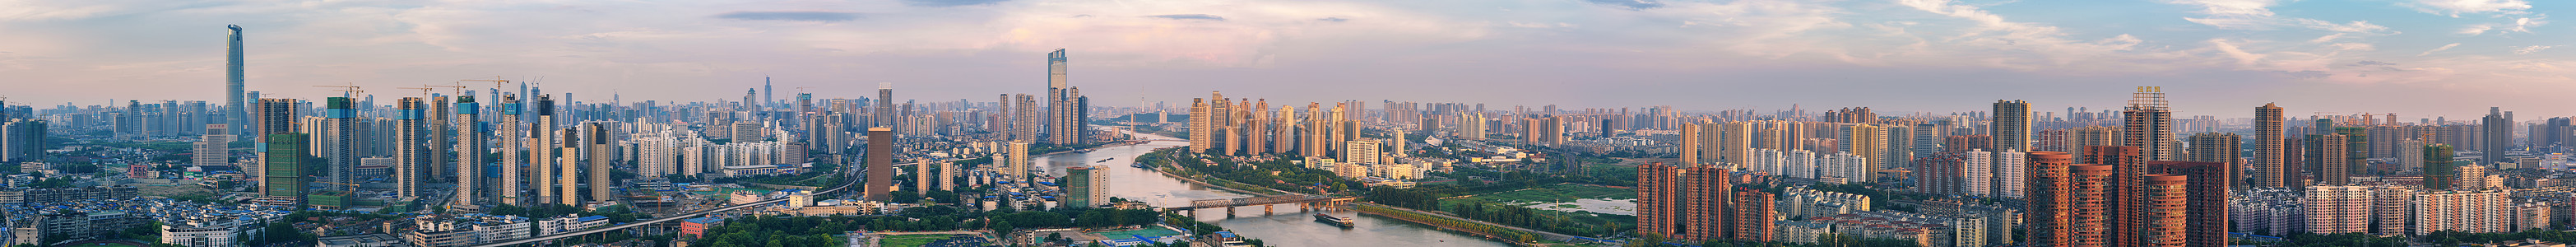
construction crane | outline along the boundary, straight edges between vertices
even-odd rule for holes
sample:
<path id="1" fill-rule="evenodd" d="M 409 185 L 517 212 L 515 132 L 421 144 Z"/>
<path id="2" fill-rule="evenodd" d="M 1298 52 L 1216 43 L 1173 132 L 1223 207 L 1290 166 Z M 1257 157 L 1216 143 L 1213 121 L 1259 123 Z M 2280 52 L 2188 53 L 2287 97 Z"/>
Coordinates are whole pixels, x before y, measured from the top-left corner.
<path id="1" fill-rule="evenodd" d="M 422 93 L 424 99 L 428 97 L 435 88 L 423 87 L 399 87 L 399 89 L 414 89 L 423 90 L 423 95 Z"/>
<path id="2" fill-rule="evenodd" d="M 471 81 L 472 82 L 491 82 L 495 84 L 494 88 L 500 88 L 502 84 L 507 83 L 514 82 L 512 81 L 506 80 L 500 76 L 495 76 L 495 79 L 491 80 L 459 80 L 459 83 Z M 460 90 L 462 88 L 460 85 Z"/>
<path id="3" fill-rule="evenodd" d="M 348 85 L 317 85 L 313 87 L 335 87 L 343 89 L 333 90 L 343 92 L 343 97 L 354 97 L 356 93 L 364 93 L 360 86 L 355 86 L 353 82 Z"/>
<path id="4" fill-rule="evenodd" d="M 427 85 L 423 85 L 423 87 L 403 87 L 400 89 L 416 89 L 423 90 L 424 97 L 430 97 L 430 91 L 439 88 L 453 88 L 457 91 L 457 95 L 463 95 L 463 89 L 467 87 L 463 86 L 449 86 Z"/>

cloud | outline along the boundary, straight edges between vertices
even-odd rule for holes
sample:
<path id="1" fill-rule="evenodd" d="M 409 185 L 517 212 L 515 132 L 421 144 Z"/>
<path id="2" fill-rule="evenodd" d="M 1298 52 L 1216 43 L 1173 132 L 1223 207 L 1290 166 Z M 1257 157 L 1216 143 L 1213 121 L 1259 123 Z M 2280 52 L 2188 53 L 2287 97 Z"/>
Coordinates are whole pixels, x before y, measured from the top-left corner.
<path id="1" fill-rule="evenodd" d="M 903 4 L 915 6 L 948 7 L 957 6 L 980 5 L 988 5 L 1008 1 L 1010 0 L 900 0 Z"/>
<path id="2" fill-rule="evenodd" d="M 2532 46 L 2526 46 L 2518 47 L 2512 50 L 2512 53 L 2520 55 L 2526 55 L 2536 53 L 2548 49 L 2555 47 L 2553 46 L 2534 45 Z"/>
<path id="3" fill-rule="evenodd" d="M 1181 20 L 1202 20 L 1225 21 L 1226 19 L 1220 16 L 1205 14 L 1170 14 L 1168 15 L 1152 15 L 1147 17 Z"/>
<path id="4" fill-rule="evenodd" d="M 2366 21 L 2355 21 L 2343 23 L 2303 18 L 2278 17 L 2270 8 L 2278 3 L 2272 0 L 2171 0 L 2166 3 L 2197 6 L 2201 8 L 2193 12 L 2202 17 L 2183 17 L 2187 21 L 2224 29 L 2241 30 L 2268 30 L 2285 27 L 2295 27 L 2343 33 L 2351 33 L 2375 35 L 2392 35 L 2397 33 L 2383 26 L 2372 24 Z"/>
<path id="5" fill-rule="evenodd" d="M 2481 14 L 2485 13 L 2508 14 L 2521 14 L 2526 10 L 2532 7 L 2527 1 L 2521 0 L 2415 0 L 2405 5 L 2413 7 L 2422 12 L 2457 17 L 2461 14 Z"/>
<path id="6" fill-rule="evenodd" d="M 2471 35 L 2471 36 L 2480 35 L 2495 28 L 2493 26 L 2485 24 L 2472 24 L 2464 27 L 2456 33 Z"/>
<path id="7" fill-rule="evenodd" d="M 716 15 L 717 18 L 741 20 L 769 20 L 792 21 L 835 22 L 855 20 L 861 16 L 857 13 L 825 11 L 735 11 Z"/>
<path id="8" fill-rule="evenodd" d="M 1659 8 L 1667 5 L 1658 1 L 1648 0 L 1582 0 L 1591 3 L 1616 6 L 1632 9 L 1644 9 Z"/>
<path id="9" fill-rule="evenodd" d="M 2461 45 L 2461 43 L 2452 43 L 2440 47 L 2425 51 L 2416 56 L 2423 56 L 2431 54 L 2431 53 L 2443 51 L 2451 49 Z"/>
<path id="10" fill-rule="evenodd" d="M 1349 19 L 1337 17 L 1326 17 L 1328 18 L 1323 18 L 1315 19 L 1319 21 L 1332 22 L 1345 22 L 1349 20 Z"/>

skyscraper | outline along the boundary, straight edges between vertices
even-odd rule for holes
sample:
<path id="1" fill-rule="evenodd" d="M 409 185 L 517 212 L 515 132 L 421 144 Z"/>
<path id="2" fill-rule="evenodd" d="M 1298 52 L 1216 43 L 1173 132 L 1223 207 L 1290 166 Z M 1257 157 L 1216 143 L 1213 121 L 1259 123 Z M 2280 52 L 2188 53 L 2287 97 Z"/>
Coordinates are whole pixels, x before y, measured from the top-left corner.
<path id="1" fill-rule="evenodd" d="M 584 140 L 588 145 L 587 175 L 589 186 L 589 199 L 594 202 L 605 204 L 614 202 L 610 187 L 613 187 L 610 176 L 611 171 L 610 161 L 614 159 L 615 149 L 611 147 L 612 142 L 609 137 L 609 128 L 602 122 L 589 122 L 584 125 L 585 131 L 588 135 Z M 786 161 L 792 163 L 803 163 L 800 161 Z"/>
<path id="2" fill-rule="evenodd" d="M 322 150 L 318 150 L 328 170 L 326 180 L 333 183 L 332 190 L 347 191 L 357 189 L 350 185 L 357 182 L 353 173 L 358 165 L 362 150 L 360 145 L 365 144 L 358 141 L 364 133 L 357 122 L 356 116 L 357 112 L 354 108 L 355 103 L 349 97 L 331 97 L 326 99 L 326 107 L 320 141 Z"/>
<path id="3" fill-rule="evenodd" d="M 897 123 L 894 108 L 892 94 L 891 83 L 879 83 L 878 97 L 875 101 L 876 105 L 871 118 L 871 126 L 876 127 L 892 127 Z"/>
<path id="4" fill-rule="evenodd" d="M 2326 134 L 2319 137 L 2313 149 L 2317 150 L 2319 154 L 2312 163 L 2316 163 L 2317 173 L 2317 179 L 2316 183 L 2327 186 L 2338 186 L 2350 184 L 2348 156 L 2352 154 L 2349 150 L 2349 138 L 2341 134 Z"/>
<path id="5" fill-rule="evenodd" d="M 1188 150 L 1194 153 L 1206 153 L 1214 147 L 1211 129 L 1215 128 L 1210 124 L 1210 110 L 1208 102 L 1203 98 L 1193 98 L 1189 120 L 1187 138 L 1190 143 Z M 1316 156 L 1314 153 L 1307 156 Z"/>
<path id="6" fill-rule="evenodd" d="M 877 202 L 892 202 L 890 191 L 894 187 L 892 162 L 894 158 L 893 129 L 885 127 L 872 127 L 867 129 L 868 133 L 868 140 L 867 151 L 864 155 L 866 178 L 863 189 L 864 199 Z"/>
<path id="7" fill-rule="evenodd" d="M 535 94 L 531 105 L 526 108 L 532 112 L 532 120 L 524 130 L 529 137 L 523 146 L 527 148 L 526 166 L 528 189 L 535 192 L 530 201 L 540 205 L 560 202 L 556 188 L 556 165 L 571 165 L 559 161 L 557 155 L 575 155 L 575 153 L 562 153 L 559 142 L 571 142 L 559 139 L 566 136 L 556 134 L 554 110 L 554 101 L 549 95 Z"/>
<path id="8" fill-rule="evenodd" d="M 259 180 L 262 190 L 262 204 L 286 206 L 300 206 L 304 204 L 305 187 L 308 183 L 310 156 L 307 135 L 296 133 L 297 102 L 293 99 L 259 99 L 254 109 L 257 113 L 253 122 L 255 127 L 248 128 L 257 137 L 258 149 L 261 153 L 257 168 L 249 168 Z"/>
<path id="9" fill-rule="evenodd" d="M 1701 162 L 1699 156 L 1701 143 L 1703 138 L 1703 134 L 1700 125 L 1693 123 L 1682 123 L 1679 132 L 1679 138 L 1675 147 L 1677 154 L 1677 164 L 1684 167 L 1694 167 Z"/>
<path id="10" fill-rule="evenodd" d="M 431 159 L 436 159 L 427 147 L 434 144 L 430 141 L 424 110 L 425 99 L 418 97 L 402 97 L 396 101 L 395 128 L 395 137 L 392 143 L 396 152 L 397 161 L 391 174 L 396 183 L 396 196 L 408 200 L 421 197 L 420 185 L 431 164 Z"/>
<path id="11" fill-rule="evenodd" d="M 552 181 L 555 186 L 560 187 L 555 192 L 556 204 L 577 206 L 581 205 L 578 184 L 579 174 L 577 168 L 582 166 L 582 160 L 583 156 L 582 147 L 584 137 L 580 133 L 579 129 L 571 128 L 555 129 L 553 136 L 557 136 L 560 144 L 558 151 L 553 153 L 560 157 L 554 162 L 555 168 L 553 172 L 554 177 L 544 178 Z"/>
<path id="12" fill-rule="evenodd" d="M 1999 100 L 1993 104 L 1993 120 L 1989 127 L 1993 141 L 1990 150 L 2001 151 L 2030 151 L 2031 131 L 2032 124 L 2030 103 L 2019 100 L 2004 101 Z"/>
<path id="13" fill-rule="evenodd" d="M 2143 158 L 2150 160 L 2173 160 L 2173 152 L 2180 151 L 2173 149 L 2172 141 L 2171 113 L 2160 87 L 2139 87 L 2123 113 L 2122 146 L 2137 147 L 2143 154 Z"/>
<path id="14" fill-rule="evenodd" d="M 494 182 L 487 180 L 483 171 L 486 152 L 491 149 L 487 146 L 489 132 L 481 120 L 479 112 L 480 107 L 474 96 L 470 95 L 458 95 L 454 108 L 457 116 L 451 120 L 456 122 L 453 134 L 456 138 L 455 149 L 455 182 L 457 191 L 453 196 L 455 201 L 450 205 L 463 206 L 475 206 L 486 200 L 492 194 L 483 192 L 492 188 L 485 184 Z"/>
<path id="15" fill-rule="evenodd" d="M 228 127 L 250 127 L 245 119 L 250 114 L 245 110 L 244 93 L 245 82 L 243 69 L 244 55 L 242 28 L 237 25 L 226 25 L 230 32 L 227 62 L 226 93 L 226 108 L 224 112 L 226 116 Z M 229 130 L 221 134 L 246 134 L 247 131 Z"/>
<path id="16" fill-rule="evenodd" d="M 2515 124 L 2510 117 L 2510 113 L 2501 111 L 2499 107 L 2490 107 L 2490 113 L 2481 119 L 2482 129 L 2479 148 L 2481 157 L 2479 161 L 2481 165 L 2514 162 L 2505 159 L 2505 154 L 2510 148 L 2511 130 Z"/>
<path id="17" fill-rule="evenodd" d="M 2295 181 L 2287 177 L 2296 172 L 2286 171 L 2283 108 L 2270 103 L 2263 106 L 2255 108 L 2254 131 L 2256 145 L 2254 151 L 2255 157 L 2251 160 L 2253 172 L 2252 187 L 2270 188 L 2287 186 L 2288 181 Z"/>
<path id="18" fill-rule="evenodd" d="M 1048 74 L 1046 126 L 1046 141 L 1051 144 L 1064 145 L 1080 144 L 1088 142 L 1087 113 L 1087 98 L 1080 95 L 1079 87 L 1071 87 L 1067 81 L 1067 55 L 1065 49 L 1058 49 L 1048 54 Z"/>
<path id="19" fill-rule="evenodd" d="M 498 142 L 503 150 L 528 150 L 532 152 L 501 152 L 501 174 L 496 193 L 500 203 L 506 205 L 522 205 L 527 202 L 522 199 L 523 191 L 521 185 L 526 177 L 528 155 L 535 152 L 528 146 L 526 126 L 522 123 L 520 101 L 516 95 L 502 95 L 499 109 L 503 114 L 496 119 L 502 121 L 498 125 L 501 130 L 497 134 L 503 137 Z"/>

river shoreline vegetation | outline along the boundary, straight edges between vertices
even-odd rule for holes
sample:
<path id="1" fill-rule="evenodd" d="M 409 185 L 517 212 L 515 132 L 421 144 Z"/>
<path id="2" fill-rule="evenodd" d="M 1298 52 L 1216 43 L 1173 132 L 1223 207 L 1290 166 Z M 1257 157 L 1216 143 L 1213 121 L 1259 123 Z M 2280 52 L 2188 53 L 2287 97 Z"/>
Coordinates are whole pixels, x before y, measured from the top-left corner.
<path id="1" fill-rule="evenodd" d="M 751 216 L 732 218 L 719 227 L 709 229 L 705 238 L 687 239 L 695 246 L 846 246 L 846 239 L 830 236 L 854 231 L 934 231 L 989 230 L 993 232 L 1009 232 L 1021 229 L 1074 227 L 1097 228 L 1136 226 L 1164 223 L 1170 214 L 1144 209 L 1129 210 L 1115 209 L 1066 209 L 1039 211 L 1023 211 L 1007 208 L 978 212 L 943 206 L 929 206 L 908 210 L 898 215 L 849 216 L 845 215 L 800 217 L 790 216 Z"/>
<path id="2" fill-rule="evenodd" d="M 1176 175 L 1198 178 L 1203 182 L 1240 190 L 1257 191 L 1271 190 L 1309 194 L 1336 194 L 1358 188 L 1366 188 L 1365 184 L 1338 175 L 1326 170 L 1307 168 L 1303 165 L 1295 163 L 1297 159 L 1291 155 L 1252 156 L 1257 158 L 1233 157 L 1191 154 L 1184 151 L 1185 146 L 1155 150 L 1139 158 L 1140 162 L 1157 167 Z M 1250 161 L 1235 161 L 1239 158 L 1243 158 Z"/>

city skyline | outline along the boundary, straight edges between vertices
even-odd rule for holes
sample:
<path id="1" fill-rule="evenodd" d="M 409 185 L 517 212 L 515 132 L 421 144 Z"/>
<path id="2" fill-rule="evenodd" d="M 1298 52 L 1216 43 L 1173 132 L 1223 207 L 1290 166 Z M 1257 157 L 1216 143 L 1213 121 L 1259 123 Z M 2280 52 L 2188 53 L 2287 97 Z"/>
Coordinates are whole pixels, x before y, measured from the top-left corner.
<path id="1" fill-rule="evenodd" d="M 2529 116 L 2576 115 L 2576 109 L 2548 104 L 2542 92 L 2564 89 L 2563 62 L 2546 15 L 2564 6 L 2517 1 L 2221 3 L 2190 1 L 2142 3 L 1989 3 L 1941 1 L 1853 2 L 1743 1 L 1724 3 L 1636 1 L 1551 1 L 1454 3 L 1274 2 L 1248 1 L 1101 3 L 1033 1 L 898 1 L 817 5 L 800 3 L 695 3 L 640 5 L 600 3 L 497 4 L 191 4 L 146 7 L 88 3 L 27 3 L 26 13 L 0 14 L 0 28 L 24 34 L 1 39 L 0 70 L 26 81 L 11 102 L 37 106 L 162 99 L 221 101 L 225 36 L 219 24 L 242 25 L 248 89 L 272 98 L 318 99 L 335 94 L 311 85 L 357 84 L 391 96 L 405 87 L 481 78 L 546 78 L 544 85 L 594 103 L 616 94 L 629 101 L 730 99 L 729 95 L 690 94 L 763 87 L 764 77 L 775 77 L 777 87 L 832 98 L 862 98 L 868 83 L 898 83 L 915 99 L 980 99 L 992 93 L 1041 94 L 1035 57 L 1053 48 L 1076 51 L 1082 73 L 1069 78 L 1111 107 L 1139 98 L 1179 109 L 1183 96 L 1206 91 L 1266 92 L 1249 98 L 1293 102 L 1387 99 L 1587 108 L 1669 105 L 1685 110 L 1873 107 L 1889 113 L 1982 111 L 1988 99 L 2026 99 L 2038 113 L 2069 107 L 2105 109 L 2121 105 L 2114 93 L 2136 86 L 2162 86 L 2173 94 L 2175 115 L 2245 117 L 2241 109 L 2277 101 L 2295 117 L 2304 112 L 2394 112 L 2404 119 L 2440 117 L 2468 121 L 2494 105 Z M 2106 18 L 2061 16 L 2065 12 L 2111 9 L 2140 10 Z M 1452 94 L 1412 94 L 1407 92 L 1481 88 Z M 508 25 L 521 21 L 562 25 Z"/>

